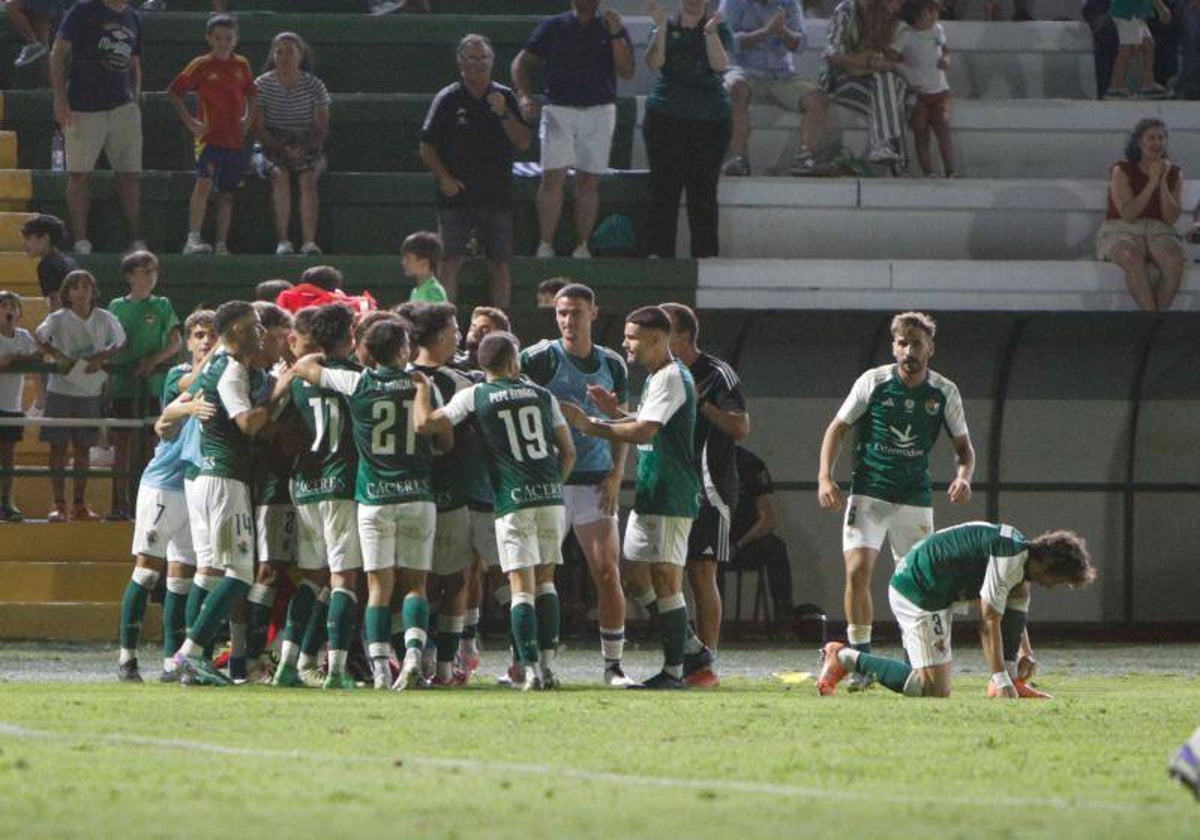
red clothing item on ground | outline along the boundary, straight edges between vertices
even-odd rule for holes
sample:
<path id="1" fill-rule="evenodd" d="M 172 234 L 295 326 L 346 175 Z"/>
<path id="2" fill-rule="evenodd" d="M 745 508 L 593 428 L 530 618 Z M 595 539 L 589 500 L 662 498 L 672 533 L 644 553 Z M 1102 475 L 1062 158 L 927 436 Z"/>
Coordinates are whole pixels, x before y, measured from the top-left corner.
<path id="1" fill-rule="evenodd" d="M 356 313 L 368 312 L 377 308 L 377 302 L 367 290 L 360 296 L 348 295 L 340 290 L 329 291 L 308 283 L 302 283 L 280 293 L 277 297 L 275 303 L 282 308 L 294 314 L 304 308 L 332 303 L 341 303 L 347 305 Z"/>
<path id="2" fill-rule="evenodd" d="M 168 92 L 181 97 L 190 92 L 196 92 L 198 100 L 197 118 L 207 126 L 206 132 L 199 142 L 224 148 L 241 149 L 245 143 L 241 125 L 246 112 L 247 100 L 258 94 L 249 62 L 242 56 L 234 54 L 229 60 L 220 60 L 210 53 L 195 59 L 172 81 Z"/>

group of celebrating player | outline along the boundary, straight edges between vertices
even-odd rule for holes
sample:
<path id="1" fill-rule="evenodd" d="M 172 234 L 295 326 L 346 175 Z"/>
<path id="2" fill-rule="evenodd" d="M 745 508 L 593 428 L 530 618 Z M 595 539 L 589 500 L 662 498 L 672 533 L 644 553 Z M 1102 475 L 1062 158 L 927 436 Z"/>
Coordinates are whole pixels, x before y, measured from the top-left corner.
<path id="1" fill-rule="evenodd" d="M 253 678 L 282 687 L 352 688 L 351 652 L 365 647 L 375 688 L 465 685 L 478 665 L 477 628 L 484 570 L 498 566 L 510 604 L 510 683 L 528 690 L 555 688 L 560 608 L 554 579 L 567 527 L 573 529 L 596 585 L 604 684 L 616 687 L 670 689 L 719 684 L 714 664 L 721 615 L 715 565 L 728 551 L 729 512 L 736 489 L 733 442 L 750 431 L 741 384 L 730 366 L 698 350 L 696 314 L 681 304 L 642 307 L 625 317 L 623 356 L 591 341 L 598 310 L 591 288 L 571 283 L 553 301 L 561 338 L 521 349 L 503 312 L 486 306 L 474 310 L 463 353 L 453 304 L 415 303 L 358 316 L 340 302 L 308 307 L 292 315 L 273 304 L 236 301 L 190 315 L 185 326 L 191 362 L 171 369 L 156 430 L 161 438 L 139 488 L 133 552 L 137 561 L 122 606 L 119 677 L 140 683 L 136 649 L 147 598 L 165 571 L 163 679 L 221 685 Z M 980 600 L 994 696 L 1045 696 L 1028 684 L 1033 663 L 1025 630 L 1030 583 L 1082 585 L 1095 576 L 1081 539 L 1061 530 L 1029 540 L 1007 524 L 967 523 L 933 535 L 929 451 L 943 426 L 949 430 L 959 460 L 950 500 L 968 501 L 974 460 L 958 390 L 928 367 L 936 325 L 921 313 L 902 313 L 892 321 L 894 363 L 865 372 L 828 429 L 822 447 L 818 499 L 824 508 L 843 504 L 831 473 L 846 432 L 857 428 L 854 475 L 845 521 L 847 644 L 828 642 L 818 688 L 829 695 L 849 672 L 856 688 L 875 682 L 912 696 L 949 694 L 951 616 L 964 601 Z M 870 574 L 886 536 L 898 561 L 889 599 L 902 631 L 908 663 L 872 654 Z M 652 615 L 664 649 L 662 670 L 636 683 L 622 669 L 627 592 Z M 287 606 L 277 666 L 264 654 L 276 591 L 293 566 L 298 580 Z M 629 445 L 637 446 L 636 495 L 621 544 L 616 510 Z M 636 413 L 628 412 L 626 359 L 647 373 Z M 215 637 L 228 619 L 231 645 L 228 677 L 211 662 Z M 682 591 L 687 567 L 697 620 L 693 629 Z"/>

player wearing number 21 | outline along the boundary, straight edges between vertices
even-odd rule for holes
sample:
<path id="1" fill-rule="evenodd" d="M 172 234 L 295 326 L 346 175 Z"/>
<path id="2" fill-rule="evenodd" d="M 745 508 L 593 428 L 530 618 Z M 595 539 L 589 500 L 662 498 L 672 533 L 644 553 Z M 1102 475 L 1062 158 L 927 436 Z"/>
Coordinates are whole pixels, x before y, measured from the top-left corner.
<path id="1" fill-rule="evenodd" d="M 414 417 L 417 384 L 404 369 L 409 361 L 409 339 L 404 324 L 388 319 L 368 328 L 364 342 L 376 364 L 365 372 L 322 365 L 322 354 L 313 354 L 300 359 L 293 368 L 296 376 L 312 384 L 347 396 L 355 446 L 359 456 L 355 492 L 363 565 L 368 581 L 368 604 L 363 621 L 377 688 L 386 687 L 386 664 L 390 653 L 392 592 L 397 583 L 403 596 L 402 615 L 405 649 L 402 669 L 393 689 L 415 689 L 420 679 L 420 657 L 425 644 L 429 617 L 425 580 L 431 568 L 436 512 L 431 478 L 434 443 L 441 452 L 451 450 L 454 436 L 447 431 L 431 436 L 417 433 Z"/>
<path id="2" fill-rule="evenodd" d="M 538 591 L 553 591 L 555 567 L 562 563 L 561 548 L 565 527 L 562 483 L 572 471 L 576 457 L 575 445 L 556 398 L 545 388 L 520 379 L 519 347 L 516 338 L 507 332 L 494 332 L 483 338 L 476 355 L 487 381 L 457 392 L 444 409 L 435 409 L 432 398 L 436 391 L 422 373 L 413 373 L 418 388 L 415 412 L 417 431 L 445 434 L 474 414 L 482 434 L 494 500 L 495 526 L 501 569 L 508 577 L 512 592 L 511 625 L 518 661 L 525 671 L 524 690 L 551 689 L 559 685 L 552 666 L 559 628 L 558 599 L 537 598 Z"/>

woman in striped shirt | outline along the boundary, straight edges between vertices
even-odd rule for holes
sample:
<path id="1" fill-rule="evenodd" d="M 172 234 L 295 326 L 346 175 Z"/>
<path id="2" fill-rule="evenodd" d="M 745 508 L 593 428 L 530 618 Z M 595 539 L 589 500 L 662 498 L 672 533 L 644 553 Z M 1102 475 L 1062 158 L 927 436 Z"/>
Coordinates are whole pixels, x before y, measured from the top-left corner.
<path id="1" fill-rule="evenodd" d="M 277 241 L 276 255 L 289 255 L 295 253 L 289 234 L 292 205 L 292 176 L 298 181 L 300 219 L 303 241 L 300 252 L 306 255 L 318 255 L 322 252 L 315 242 L 318 216 L 318 180 L 325 168 L 323 145 L 328 134 L 330 96 L 324 84 L 312 72 L 312 52 L 301 36 L 291 32 L 281 32 L 274 37 L 262 75 L 255 80 L 260 94 L 255 101 L 252 130 L 259 146 L 255 156 L 255 167 L 260 177 L 269 178 L 272 185 L 272 201 Z"/>

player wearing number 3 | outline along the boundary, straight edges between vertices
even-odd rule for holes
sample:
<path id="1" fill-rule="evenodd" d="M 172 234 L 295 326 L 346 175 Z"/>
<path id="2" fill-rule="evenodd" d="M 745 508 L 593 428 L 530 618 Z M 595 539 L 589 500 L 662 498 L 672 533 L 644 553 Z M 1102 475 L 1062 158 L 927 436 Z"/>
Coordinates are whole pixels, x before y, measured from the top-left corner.
<path id="1" fill-rule="evenodd" d="M 413 373 L 418 389 L 414 414 L 418 432 L 450 435 L 453 428 L 474 414 L 481 430 L 494 497 L 495 527 L 502 572 L 507 573 L 512 591 L 511 624 L 518 661 L 525 671 L 524 690 L 553 689 L 560 684 L 552 669 L 559 628 L 558 595 L 552 597 L 555 567 L 562 562 L 561 547 L 565 529 L 563 483 L 572 471 L 576 457 L 574 443 L 556 398 L 546 389 L 520 378 L 519 346 L 515 337 L 506 332 L 494 332 L 483 338 L 476 355 L 487 381 L 457 392 L 444 409 L 436 409 L 430 396 L 437 392 L 423 374 Z"/>

